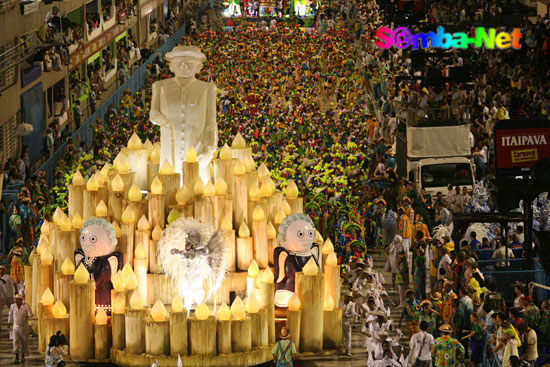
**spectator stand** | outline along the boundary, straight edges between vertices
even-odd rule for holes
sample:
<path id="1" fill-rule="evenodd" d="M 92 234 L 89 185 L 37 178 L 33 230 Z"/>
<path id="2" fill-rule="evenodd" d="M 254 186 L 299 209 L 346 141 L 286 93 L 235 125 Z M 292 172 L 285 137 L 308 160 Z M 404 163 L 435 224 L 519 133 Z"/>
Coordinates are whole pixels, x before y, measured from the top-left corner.
<path id="1" fill-rule="evenodd" d="M 98 119 L 104 120 L 108 107 L 112 104 L 116 107 L 118 107 L 121 96 L 125 90 L 129 90 L 134 93 L 142 89 L 146 81 L 145 78 L 146 65 L 152 63 L 158 54 L 163 54 L 169 51 L 179 43 L 185 34 L 186 24 L 183 24 L 164 44 L 151 54 L 147 60 L 138 68 L 135 71 L 129 79 L 123 84 L 91 115 L 83 122 L 82 126 L 73 133 L 71 140 L 77 145 L 83 141 L 88 149 L 93 141 L 93 133 L 92 122 Z M 51 186 L 54 182 L 54 175 L 58 160 L 63 157 L 65 152 L 66 144 L 64 143 L 49 157 L 36 172 L 45 171 L 47 180 Z M 211 4 L 207 1 L 198 11 L 199 15 Z"/>

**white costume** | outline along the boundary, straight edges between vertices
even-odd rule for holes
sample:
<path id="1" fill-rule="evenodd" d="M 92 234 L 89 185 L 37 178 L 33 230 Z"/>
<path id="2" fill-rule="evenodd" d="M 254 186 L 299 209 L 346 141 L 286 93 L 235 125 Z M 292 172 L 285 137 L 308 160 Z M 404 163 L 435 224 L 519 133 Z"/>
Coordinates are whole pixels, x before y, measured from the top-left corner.
<path id="1" fill-rule="evenodd" d="M 343 314 L 344 319 L 343 326 L 343 348 L 347 350 L 351 350 L 352 332 L 352 328 L 355 316 L 356 316 L 355 307 L 355 303 L 351 301 L 344 305 Z"/>
<path id="2" fill-rule="evenodd" d="M 387 263 L 385 268 L 393 274 L 395 274 L 398 272 L 397 265 L 397 255 L 398 251 L 403 249 L 402 244 L 402 238 L 400 235 L 396 235 L 393 240 L 388 246 L 386 251 L 388 255 Z"/>
<path id="3" fill-rule="evenodd" d="M 13 301 L 15 285 L 10 275 L 6 273 L 0 279 L 0 315 L 1 315 L 5 305 L 9 310 L 10 305 Z"/>
<path id="4" fill-rule="evenodd" d="M 196 46 L 178 46 L 165 55 L 170 64 L 171 69 L 177 77 L 158 81 L 153 84 L 150 120 L 161 127 L 161 164 L 167 159 L 172 165 L 175 172 L 182 173 L 182 163 L 190 146 L 195 148 L 199 165 L 199 174 L 205 185 L 210 179 L 209 165 L 217 148 L 218 138 L 216 119 L 216 102 L 217 88 L 215 84 L 201 81 L 195 78 L 195 73 L 199 72 L 205 59 L 204 55 Z"/>
<path id="5" fill-rule="evenodd" d="M 26 355 L 30 354 L 28 346 L 28 342 L 30 327 L 27 320 L 32 317 L 32 313 L 28 304 L 23 302 L 20 308 L 16 303 L 11 305 L 8 319 L 8 323 L 13 324 L 12 336 L 13 342 L 13 353 L 16 354 L 22 353 Z"/>

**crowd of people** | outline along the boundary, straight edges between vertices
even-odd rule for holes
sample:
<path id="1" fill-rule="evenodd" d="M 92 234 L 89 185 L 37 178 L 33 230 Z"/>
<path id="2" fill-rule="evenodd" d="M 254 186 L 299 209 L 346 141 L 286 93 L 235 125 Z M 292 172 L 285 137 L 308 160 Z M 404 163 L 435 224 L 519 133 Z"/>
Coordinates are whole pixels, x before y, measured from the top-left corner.
<path id="1" fill-rule="evenodd" d="M 537 306 L 518 284 L 516 301 L 507 307 L 501 284 L 483 274 L 485 270 L 507 270 L 512 258 L 523 258 L 524 239 L 522 226 L 472 225 L 455 244 L 451 239 L 453 213 L 494 210 L 489 193 L 481 183 L 473 191 L 465 187 L 449 187 L 448 192 L 432 197 L 416 190 L 411 182 L 397 177 L 393 145 L 398 124 L 415 124 L 419 119 L 454 118 L 471 124 L 471 146 L 478 180 L 491 174 L 492 130 L 495 121 L 513 116 L 550 117 L 550 78 L 547 53 L 550 46 L 548 22 L 540 19 L 524 28 L 525 39 L 521 50 L 491 52 L 482 48 L 447 52 L 436 65 L 444 82 L 423 85 L 413 78 L 417 68 L 410 52 L 379 48 L 373 43 L 377 27 L 388 22 L 387 16 L 373 0 L 365 2 L 328 3 L 319 9 L 318 29 L 303 30 L 294 22 L 271 22 L 269 27 L 237 27 L 222 33 L 220 23 L 196 17 L 182 43 L 197 45 L 208 58 L 199 79 L 215 82 L 219 88 L 218 121 L 220 144 L 231 143 L 237 132 L 243 135 L 252 149 L 256 160 L 266 164 L 281 191 L 292 178 L 306 199 L 305 209 L 324 238 L 332 238 L 349 291 L 344 296 L 345 351 L 350 353 L 352 327 L 359 323 L 370 367 L 415 365 L 427 367 L 432 360 L 437 367 L 452 367 L 467 358 L 473 366 L 489 359 L 499 361 L 501 367 L 515 367 L 523 359 L 534 367 L 540 345 L 550 345 L 550 310 L 547 300 Z M 4 187 L 24 184 L 15 206 L 0 206 L 10 221 L 11 276 L 16 287 L 24 281 L 17 265 L 24 263 L 36 244 L 36 228 L 59 206 L 66 207 L 67 186 L 77 168 L 86 177 L 112 160 L 130 136 L 127 131 L 136 131 L 142 140 L 159 141 L 158 129 L 148 121 L 151 86 L 154 81 L 173 76 L 161 54 L 147 67 L 145 87 L 137 93 L 125 92 L 117 106 L 110 106 L 105 118 L 94 123 L 94 145 L 90 148 L 70 140 L 71 132 L 54 125 L 48 129 L 53 153 L 64 141 L 68 144 L 56 171 L 54 185 L 48 185 L 43 172 L 33 176 L 28 167 L 28 152 L 4 164 Z M 430 18 L 440 23 L 473 21 L 503 12 L 501 7 L 483 1 L 475 4 L 434 4 L 428 11 Z M 391 286 L 399 295 L 399 312 L 411 344 L 408 353 L 401 343 L 401 325 L 391 324 L 392 302 L 380 269 L 375 269 L 366 249 L 379 248 L 388 254 L 384 270 L 392 275 Z M 473 75 L 469 82 L 446 82 L 456 68 L 469 67 Z M 92 90 L 100 95 L 102 86 L 91 72 Z M 76 102 L 75 121 L 79 127 L 83 115 Z M 74 88 L 82 88 L 79 76 L 75 76 Z M 118 80 L 125 81 L 129 74 L 125 72 Z"/>

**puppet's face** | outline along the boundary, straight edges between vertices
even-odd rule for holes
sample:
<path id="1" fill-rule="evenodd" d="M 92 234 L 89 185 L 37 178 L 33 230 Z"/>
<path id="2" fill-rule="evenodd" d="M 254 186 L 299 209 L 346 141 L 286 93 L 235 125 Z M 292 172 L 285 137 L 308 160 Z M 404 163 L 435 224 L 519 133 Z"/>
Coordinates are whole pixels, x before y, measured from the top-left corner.
<path id="1" fill-rule="evenodd" d="M 112 253 L 115 249 L 109 238 L 107 231 L 102 227 L 96 224 L 92 224 L 84 228 L 81 233 L 80 238 L 80 243 L 83 250 L 86 256 L 91 257 L 95 257 L 104 256 Z"/>
<path id="2" fill-rule="evenodd" d="M 314 229 L 312 225 L 306 221 L 302 220 L 297 220 L 290 224 L 287 230 L 286 235 L 286 239 L 283 245 L 284 248 L 292 252 L 306 252 L 310 250 L 313 242 L 315 233 Z"/>

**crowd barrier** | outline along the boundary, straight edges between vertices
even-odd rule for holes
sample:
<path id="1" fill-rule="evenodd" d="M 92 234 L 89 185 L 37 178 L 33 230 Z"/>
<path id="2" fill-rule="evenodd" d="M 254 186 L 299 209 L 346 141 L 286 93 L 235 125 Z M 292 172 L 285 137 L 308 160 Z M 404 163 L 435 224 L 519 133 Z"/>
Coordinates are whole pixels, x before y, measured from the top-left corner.
<path id="1" fill-rule="evenodd" d="M 532 270 L 511 270 L 511 269 L 504 271 L 482 271 L 486 280 L 493 277 L 496 281 L 498 286 L 498 290 L 503 296 L 505 300 L 508 304 L 513 303 L 515 296 L 512 286 L 518 282 L 525 286 L 526 286 L 531 282 L 546 284 L 547 277 L 541 265 L 537 259 L 533 259 Z M 548 299 L 549 293 L 548 291 L 539 288 L 534 290 L 534 302 L 539 303 L 543 300 Z M 524 259 L 516 259 L 518 261 L 527 261 Z M 512 264 L 513 259 L 509 260 Z M 525 267 L 528 264 L 525 262 Z"/>

